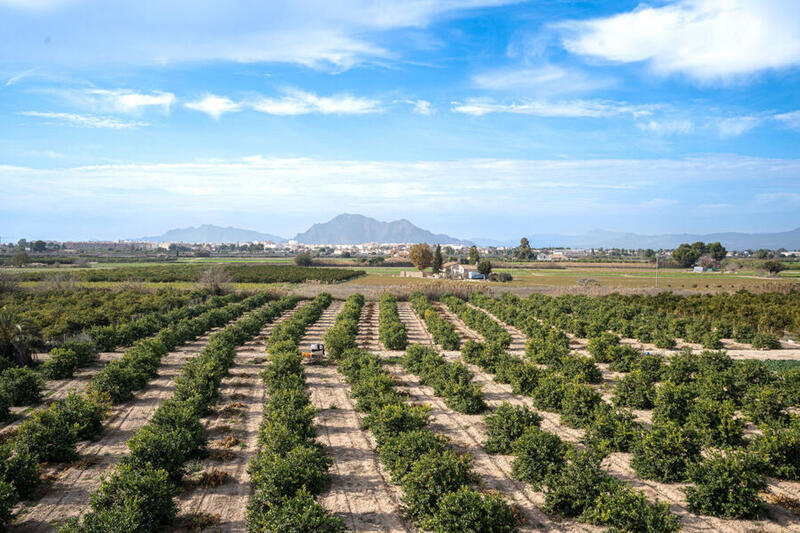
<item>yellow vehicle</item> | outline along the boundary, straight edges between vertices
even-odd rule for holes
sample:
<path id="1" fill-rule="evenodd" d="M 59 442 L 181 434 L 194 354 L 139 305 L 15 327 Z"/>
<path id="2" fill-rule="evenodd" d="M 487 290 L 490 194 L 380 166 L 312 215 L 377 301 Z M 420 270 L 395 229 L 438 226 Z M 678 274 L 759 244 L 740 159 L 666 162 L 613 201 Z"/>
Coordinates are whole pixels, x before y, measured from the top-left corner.
<path id="1" fill-rule="evenodd" d="M 305 362 L 313 363 L 322 360 L 325 354 L 325 347 L 323 343 L 311 343 L 309 347 L 309 351 L 301 352 Z"/>

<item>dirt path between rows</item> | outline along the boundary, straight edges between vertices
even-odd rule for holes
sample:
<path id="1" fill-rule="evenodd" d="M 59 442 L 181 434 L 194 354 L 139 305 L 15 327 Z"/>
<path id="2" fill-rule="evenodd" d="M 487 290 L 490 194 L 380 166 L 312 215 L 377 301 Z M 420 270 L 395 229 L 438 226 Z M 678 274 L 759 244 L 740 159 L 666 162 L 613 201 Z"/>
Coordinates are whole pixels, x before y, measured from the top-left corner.
<path id="1" fill-rule="evenodd" d="M 379 314 L 379 305 L 375 302 L 367 302 L 362 309 L 359 324 L 359 329 L 356 340 L 359 348 L 370 351 L 383 349 L 379 334 L 380 319 Z"/>
<path id="2" fill-rule="evenodd" d="M 404 325 L 406 329 L 409 345 L 418 344 L 434 346 L 431 335 L 427 330 L 423 322 L 412 308 L 410 302 L 397 302 L 398 308 L 398 315 L 400 320 Z"/>
<path id="3" fill-rule="evenodd" d="M 163 357 L 159 365 L 157 375 L 129 401 L 114 407 L 111 416 L 104 421 L 104 429 L 98 440 L 80 443 L 77 448 L 81 459 L 67 466 L 59 465 L 45 469 L 45 475 L 54 479 L 51 485 L 43 487 L 42 494 L 37 501 L 19 505 L 16 530 L 29 532 L 52 531 L 56 529 L 55 524 L 78 515 L 87 510 L 89 495 L 99 487 L 103 475 L 108 473 L 120 458 L 128 452 L 126 442 L 137 430 L 147 422 L 160 403 L 171 395 L 174 388 L 174 381 L 187 361 L 194 357 L 206 346 L 210 334 L 221 329 L 214 329 L 194 341 L 185 344 Z"/>
<path id="4" fill-rule="evenodd" d="M 383 468 L 375 451 L 376 444 L 372 437 L 360 427 L 361 415 L 356 411 L 346 382 L 333 365 L 316 364 L 306 366 L 306 381 L 312 404 L 317 410 L 315 421 L 318 439 L 324 446 L 324 452 L 335 460 L 329 475 L 329 486 L 318 498 L 319 503 L 344 520 L 347 526 L 354 532 L 410 532 L 414 530 L 403 517 L 401 491 L 390 483 L 388 474 Z M 335 317 L 342 305 L 334 301 L 315 325 L 304 336 L 301 346 L 314 342 L 320 342 L 325 331 L 334 323 Z M 369 319 L 376 313 L 366 304 L 362 310 L 361 330 L 367 342 L 374 342 L 376 322 Z"/>
<path id="5" fill-rule="evenodd" d="M 526 352 L 527 338 L 521 331 L 514 327 L 503 322 L 490 312 L 475 305 L 467 301 L 467 305 L 475 309 L 484 313 L 507 331 L 511 337 L 511 342 L 507 351 L 514 353 L 523 354 Z"/>
<path id="6" fill-rule="evenodd" d="M 237 348 L 235 357 L 228 374 L 222 381 L 216 408 L 212 414 L 202 420 L 208 442 L 209 457 L 195 467 L 197 472 L 190 476 L 189 489 L 178 496 L 177 502 L 179 513 L 173 531 L 196 531 L 201 524 L 211 526 L 203 531 L 246 532 L 246 510 L 252 490 L 249 482 L 248 465 L 258 448 L 258 431 L 262 420 L 265 397 L 263 382 L 260 376 L 267 358 L 266 343 L 275 325 L 305 306 L 308 302 L 301 302 L 292 309 L 285 311 L 264 327 L 257 337 Z M 201 482 L 204 474 L 224 473 L 224 481 L 221 485 L 204 487 Z"/>

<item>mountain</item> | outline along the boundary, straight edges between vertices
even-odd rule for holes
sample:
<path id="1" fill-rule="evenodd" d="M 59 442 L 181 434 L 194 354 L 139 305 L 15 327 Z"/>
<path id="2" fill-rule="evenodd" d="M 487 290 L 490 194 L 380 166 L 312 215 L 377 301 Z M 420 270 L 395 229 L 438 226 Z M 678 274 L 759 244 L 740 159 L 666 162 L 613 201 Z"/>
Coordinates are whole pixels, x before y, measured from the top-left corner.
<path id="1" fill-rule="evenodd" d="M 306 231 L 297 235 L 294 240 L 304 244 L 357 244 L 374 242 L 379 243 L 413 243 L 426 242 L 430 244 L 468 244 L 472 243 L 442 234 L 436 234 L 418 227 L 405 219 L 389 222 L 383 222 L 365 216 L 353 214 L 342 214 L 325 223 L 314 224 Z"/>
<path id="2" fill-rule="evenodd" d="M 728 232 L 705 234 L 678 234 L 644 235 L 627 232 L 616 232 L 601 230 L 596 230 L 580 235 L 540 234 L 534 234 L 529 237 L 532 246 L 536 248 L 551 247 L 592 248 L 663 249 L 674 249 L 682 243 L 690 243 L 698 241 L 709 242 L 719 242 L 729 250 L 763 249 L 775 249 L 784 248 L 792 250 L 800 249 L 800 227 L 791 231 L 770 233 L 750 233 Z"/>
<path id="3" fill-rule="evenodd" d="M 170 230 L 159 236 L 143 237 L 137 240 L 156 242 L 208 243 L 218 244 L 257 241 L 272 241 L 276 243 L 286 242 L 285 238 L 269 234 L 231 227 L 222 227 L 205 224 L 200 226 Z"/>

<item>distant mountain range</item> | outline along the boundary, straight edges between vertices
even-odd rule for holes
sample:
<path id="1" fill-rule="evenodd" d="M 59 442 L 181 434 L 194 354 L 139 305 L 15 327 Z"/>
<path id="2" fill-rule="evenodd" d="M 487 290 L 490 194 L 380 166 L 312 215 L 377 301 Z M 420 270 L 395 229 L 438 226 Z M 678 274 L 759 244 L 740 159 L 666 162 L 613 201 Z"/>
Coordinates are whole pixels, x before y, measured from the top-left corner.
<path id="1" fill-rule="evenodd" d="M 260 241 L 272 241 L 276 243 L 281 243 L 287 240 L 275 235 L 231 227 L 223 227 L 205 224 L 200 226 L 170 230 L 159 236 L 143 237 L 137 240 L 153 242 L 211 243 L 215 244 Z"/>
<path id="2" fill-rule="evenodd" d="M 709 242 L 719 242 L 730 250 L 763 249 L 775 249 L 784 248 L 794 250 L 800 249 L 800 227 L 791 231 L 771 233 L 747 233 L 729 232 L 706 234 L 678 234 L 644 235 L 632 233 L 595 230 L 579 235 L 547 234 L 529 234 L 528 237 L 533 248 L 554 247 L 586 248 L 673 249 L 683 243 L 690 243 L 698 241 Z M 490 239 L 474 239 L 476 243 L 485 246 L 517 246 L 520 240 L 510 241 L 498 241 Z"/>
<path id="3" fill-rule="evenodd" d="M 356 244 L 373 242 L 378 243 L 411 243 L 426 242 L 430 244 L 472 244 L 468 241 L 464 241 L 444 234 L 436 234 L 418 227 L 405 219 L 389 222 L 383 222 L 365 216 L 354 214 L 342 214 L 325 223 L 314 224 L 308 231 L 299 234 L 294 238 L 297 242 L 307 244 Z"/>
<path id="4" fill-rule="evenodd" d="M 791 231 L 770 233 L 746 233 L 730 232 L 706 234 L 675 234 L 647 235 L 625 232 L 616 232 L 597 229 L 580 235 L 548 234 L 527 234 L 533 248 L 554 247 L 587 248 L 672 249 L 685 242 L 720 242 L 730 250 L 786 248 L 792 250 L 800 249 L 800 227 Z M 460 239 L 443 234 L 436 234 L 421 228 L 404 219 L 387 222 L 356 214 L 342 214 L 324 223 L 315 224 L 306 231 L 296 235 L 293 240 L 305 244 L 358 244 L 370 242 L 383 243 L 407 243 L 426 242 L 430 244 L 453 244 L 491 246 L 517 246 L 520 239 L 502 240 L 488 238 Z M 258 241 L 287 242 L 285 238 L 276 235 L 238 228 L 203 225 L 196 227 L 170 230 L 161 235 L 136 239 L 157 242 L 214 243 L 228 243 Z"/>

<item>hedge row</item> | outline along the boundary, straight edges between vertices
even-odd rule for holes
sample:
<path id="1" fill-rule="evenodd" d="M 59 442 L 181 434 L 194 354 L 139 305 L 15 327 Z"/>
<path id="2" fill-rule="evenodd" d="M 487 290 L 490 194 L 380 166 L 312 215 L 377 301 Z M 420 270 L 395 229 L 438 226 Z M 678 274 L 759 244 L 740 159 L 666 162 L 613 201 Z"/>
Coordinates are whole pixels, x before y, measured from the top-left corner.
<path id="1" fill-rule="evenodd" d="M 458 350 L 460 347 L 460 340 L 452 323 L 443 318 L 430 303 L 425 295 L 420 292 L 416 291 L 409 296 L 409 300 L 414 310 L 424 321 L 428 330 L 433 337 L 434 342 L 441 346 L 444 350 Z"/>
<path id="2" fill-rule="evenodd" d="M 262 375 L 268 396 L 259 433 L 259 451 L 249 465 L 250 481 L 255 491 L 248 504 L 247 526 L 250 533 L 284 531 L 334 533 L 347 531 L 343 521 L 331 515 L 312 498 L 324 488 L 332 460 L 323 454 L 321 445 L 314 439 L 313 421 L 315 413 L 305 389 L 305 378 L 301 356 L 292 342 L 283 342 L 270 348 L 269 362 Z"/>
<path id="3" fill-rule="evenodd" d="M 445 303 L 451 311 L 457 315 L 466 325 L 481 334 L 487 342 L 497 344 L 504 348 L 508 348 L 511 342 L 511 337 L 507 330 L 484 312 L 469 306 L 462 299 L 450 294 L 442 296 L 441 301 Z"/>
<path id="4" fill-rule="evenodd" d="M 198 291 L 184 292 L 173 289 L 163 289 L 152 292 L 145 292 L 132 290 L 88 289 L 56 290 L 40 292 L 16 291 L 0 295 L 0 307 L 5 307 L 16 316 L 23 320 L 30 321 L 45 342 L 58 342 L 94 326 L 129 321 L 130 317 L 145 313 L 162 312 L 184 306 L 197 298 L 204 298 L 208 291 Z"/>
<path id="5" fill-rule="evenodd" d="M 100 433 L 103 421 L 109 412 L 112 403 L 130 399 L 134 390 L 141 388 L 157 372 L 158 364 L 162 356 L 179 345 L 218 325 L 223 324 L 251 309 L 263 304 L 269 299 L 269 295 L 259 294 L 246 299 L 241 303 L 231 304 L 221 309 L 214 309 L 198 317 L 173 324 L 162 330 L 155 339 L 142 341 L 126 352 L 121 359 L 110 363 L 92 379 L 85 395 L 73 394 L 62 400 L 56 400 L 46 408 L 35 411 L 20 427 L 8 443 L 8 453 L 15 461 L 25 465 L 5 479 L 15 490 L 13 498 L 4 500 L 11 503 L 18 497 L 25 497 L 30 494 L 28 487 L 35 487 L 38 483 L 38 464 L 42 462 L 61 462 L 73 460 L 77 455 L 76 446 L 79 441 L 91 439 Z M 145 485 L 153 479 L 147 478 Z"/>
<path id="6" fill-rule="evenodd" d="M 364 296 L 358 293 L 354 293 L 347 298 L 342 309 L 337 315 L 334 325 L 328 329 L 324 336 L 325 345 L 328 353 L 334 359 L 340 356 L 344 351 L 357 347 L 356 342 L 356 338 L 361 311 L 364 304 Z"/>
<path id="7" fill-rule="evenodd" d="M 421 383 L 432 387 L 436 396 L 442 397 L 447 405 L 456 411 L 468 414 L 476 414 L 484 411 L 486 407 L 480 386 L 472 382 L 472 374 L 463 363 L 449 363 L 432 348 L 415 344 L 408 348 L 401 361 L 405 369 L 419 376 Z"/>
<path id="8" fill-rule="evenodd" d="M 408 336 L 405 326 L 401 321 L 399 317 L 397 304 L 394 296 L 388 293 L 383 293 L 380 298 L 379 317 L 379 336 L 382 343 L 387 350 L 405 350 L 408 343 Z"/>
<path id="9" fill-rule="evenodd" d="M 133 397 L 133 392 L 141 388 L 156 375 L 161 358 L 178 346 L 196 338 L 215 327 L 221 326 L 244 313 L 264 304 L 271 297 L 264 293 L 259 293 L 240 302 L 229 304 L 222 308 L 210 310 L 196 317 L 173 323 L 164 328 L 152 339 L 141 340 L 125 352 L 120 359 L 110 362 L 91 379 L 87 390 L 109 395 L 114 403 L 126 401 Z"/>
<path id="10" fill-rule="evenodd" d="M 268 348 L 284 342 L 289 341 L 296 345 L 303 335 L 308 327 L 319 319 L 325 309 L 330 305 L 332 298 L 329 293 L 321 293 L 313 300 L 295 313 L 290 317 L 276 325 L 272 330 L 270 337 L 267 344 Z"/>
<path id="11" fill-rule="evenodd" d="M 351 386 L 351 395 L 357 400 L 356 408 L 366 414 L 362 425 L 371 431 L 378 443 L 379 457 L 391 475 L 392 481 L 402 486 L 409 515 L 422 527 L 440 533 L 451 533 L 468 531 L 505 533 L 517 531 L 517 518 L 511 509 L 499 495 L 480 493 L 470 487 L 477 481 L 472 471 L 472 461 L 469 455 L 459 456 L 446 446 L 446 441 L 427 428 L 429 407 L 409 405 L 394 388 L 393 380 L 382 367 L 381 357 L 361 350 L 348 350 L 338 360 L 339 369 L 346 377 Z"/>
<path id="12" fill-rule="evenodd" d="M 245 264 L 224 264 L 223 268 L 232 281 L 242 283 L 300 283 L 310 281 L 333 283 L 347 280 L 364 275 L 366 271 L 341 268 L 317 267 L 307 267 L 288 265 Z M 210 265 L 177 263 L 166 265 L 138 266 L 106 268 L 92 268 L 72 270 L 69 275 L 77 280 L 89 282 L 113 282 L 136 281 L 159 282 L 196 282 L 199 276 L 208 269 Z M 19 279 L 25 281 L 43 281 L 48 279 L 50 272 L 44 271 L 28 271 L 14 275 Z"/>
<path id="13" fill-rule="evenodd" d="M 185 472 L 185 465 L 191 459 L 199 457 L 205 444 L 204 430 L 201 420 L 216 400 L 219 387 L 236 355 L 236 348 L 257 335 L 268 322 L 296 304 L 297 297 L 287 297 L 263 306 L 211 336 L 208 345 L 185 365 L 177 379 L 172 397 L 161 404 L 148 423 L 138 430 L 127 443 L 129 452 L 90 498 L 90 510 L 80 519 L 71 519 L 59 530 L 63 533 L 82 533 L 119 530 L 122 523 L 126 531 L 154 532 L 161 530 L 174 519 L 177 509 L 174 498 L 180 491 L 180 481 Z"/>
<path id="14" fill-rule="evenodd" d="M 131 321 L 92 327 L 88 329 L 87 333 L 95 343 L 99 351 L 111 351 L 120 346 L 129 346 L 138 340 L 154 333 L 172 323 L 183 319 L 196 317 L 214 308 L 218 308 L 241 299 L 238 295 L 229 295 L 227 296 L 213 296 L 204 303 L 192 306 L 186 305 L 167 312 L 152 312 Z"/>

